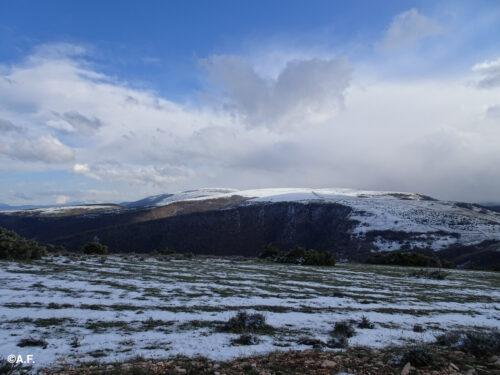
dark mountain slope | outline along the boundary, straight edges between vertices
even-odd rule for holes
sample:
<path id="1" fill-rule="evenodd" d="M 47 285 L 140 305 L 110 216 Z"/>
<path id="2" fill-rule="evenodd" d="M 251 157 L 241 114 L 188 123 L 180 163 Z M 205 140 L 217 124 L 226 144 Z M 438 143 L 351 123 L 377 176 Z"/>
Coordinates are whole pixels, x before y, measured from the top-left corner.
<path id="1" fill-rule="evenodd" d="M 220 209 L 243 201 L 247 198 L 236 196 L 226 198 L 201 200 L 203 201 L 182 201 L 173 203 L 167 206 L 116 210 L 98 213 L 67 216 L 66 214 L 58 216 L 43 216 L 27 214 L 0 214 L 0 226 L 14 231 L 27 238 L 33 238 L 45 242 L 52 242 L 57 238 L 75 235 L 79 233 L 97 230 L 104 230 L 111 227 L 121 226 L 129 224 L 145 222 L 182 214 Z"/>
<path id="2" fill-rule="evenodd" d="M 315 203 L 304 204 L 284 202 L 261 205 L 245 205 L 222 210 L 200 212 L 175 216 L 146 222 L 118 226 L 92 231 L 74 236 L 56 239 L 55 243 L 63 245 L 70 249 L 76 249 L 96 236 L 114 252 L 148 252 L 154 249 L 170 248 L 179 252 L 192 252 L 202 254 L 255 256 L 270 242 L 281 248 L 288 249 L 297 244 L 319 250 L 331 250 L 338 253 L 346 253 L 354 246 L 348 233 L 354 223 L 347 218 L 352 209 L 348 207 L 332 203 L 325 204 Z"/>

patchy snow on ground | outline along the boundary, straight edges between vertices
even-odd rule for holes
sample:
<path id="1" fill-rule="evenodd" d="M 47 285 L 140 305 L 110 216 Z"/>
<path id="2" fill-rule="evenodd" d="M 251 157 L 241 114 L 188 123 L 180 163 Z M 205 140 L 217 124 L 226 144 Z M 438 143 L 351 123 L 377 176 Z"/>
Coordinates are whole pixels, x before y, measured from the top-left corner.
<path id="1" fill-rule="evenodd" d="M 452 329 L 499 327 L 500 323 L 500 274 L 488 272 L 451 270 L 445 281 L 409 278 L 410 268 L 366 265 L 341 264 L 332 268 L 295 266 L 247 261 L 232 261 L 224 259 L 160 260 L 153 258 L 110 256 L 74 259 L 62 257 L 48 258 L 28 264 L 0 261 L 0 356 L 5 359 L 8 354 L 33 354 L 37 366 L 97 360 L 105 362 L 128 359 L 140 355 L 149 358 L 164 358 L 181 354 L 189 356 L 200 355 L 215 359 L 227 359 L 282 350 L 308 348 L 297 343 L 299 338 L 305 336 L 327 340 L 335 322 L 348 319 L 358 321 L 365 315 L 376 325 L 374 329 L 356 329 L 356 335 L 349 339 L 349 345 L 365 345 L 375 347 L 419 341 L 432 341 L 437 334 Z M 239 311 L 263 313 L 275 332 L 259 335 L 259 344 L 248 346 L 233 346 L 231 342 L 238 334 L 220 332 L 220 326 Z M 17 347 L 18 342 L 27 336 L 47 340 L 47 348 Z M 413 332 L 414 324 L 422 325 L 424 332 Z"/>

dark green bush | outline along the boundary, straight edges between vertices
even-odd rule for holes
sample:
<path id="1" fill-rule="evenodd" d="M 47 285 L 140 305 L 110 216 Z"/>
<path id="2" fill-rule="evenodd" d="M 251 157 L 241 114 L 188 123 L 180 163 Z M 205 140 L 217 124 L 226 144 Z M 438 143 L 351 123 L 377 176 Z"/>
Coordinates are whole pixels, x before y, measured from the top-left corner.
<path id="1" fill-rule="evenodd" d="M 163 249 L 162 249 L 158 251 L 159 254 L 164 255 L 170 255 L 175 254 L 175 251 L 171 249 L 167 248 Z"/>
<path id="2" fill-rule="evenodd" d="M 20 340 L 17 345 L 19 347 L 34 347 L 36 346 L 41 347 L 44 349 L 46 349 L 48 345 L 48 342 L 42 339 L 35 338 L 31 337 L 29 337 Z"/>
<path id="3" fill-rule="evenodd" d="M 427 256 L 419 253 L 411 252 L 391 252 L 384 254 L 378 254 L 367 259 L 366 262 L 370 264 L 389 265 L 409 266 L 418 267 L 434 267 L 453 268 L 454 266 L 452 262 L 445 260 L 441 261 L 438 257 L 432 256 Z"/>
<path id="4" fill-rule="evenodd" d="M 318 252 L 312 249 L 306 251 L 306 258 L 303 264 L 306 265 L 329 266 L 334 266 L 335 264 L 335 260 L 333 256 L 330 252 L 324 251 L 326 252 Z"/>
<path id="5" fill-rule="evenodd" d="M 34 240 L 28 240 L 20 236 L 16 233 L 7 229 L 0 227 L 0 259 L 13 260 L 20 260 L 25 261 L 34 259 L 38 259 L 47 254 L 46 247 L 39 244 Z"/>
<path id="6" fill-rule="evenodd" d="M 259 254 L 259 258 L 263 259 L 267 259 L 271 258 L 273 260 L 280 256 L 280 250 L 276 247 L 270 244 L 269 244 L 267 245 L 266 245 L 263 252 Z"/>
<path id="7" fill-rule="evenodd" d="M 441 259 L 441 262 L 442 268 L 446 268 L 450 269 L 451 268 L 455 268 L 455 264 L 451 261 L 445 259 Z"/>
<path id="8" fill-rule="evenodd" d="M 493 355 L 498 355 L 500 352 L 500 331 L 497 329 L 492 329 L 489 331 L 468 331 L 464 332 L 460 331 L 451 331 L 437 337 L 436 341 L 438 345 L 452 347 L 474 355 L 477 357 L 487 357 Z"/>
<path id="9" fill-rule="evenodd" d="M 0 375 L 14 375 L 29 374 L 31 371 L 31 366 L 29 367 L 28 368 L 21 363 L 14 363 L 16 364 L 11 363 L 4 359 L 0 359 Z"/>
<path id="10" fill-rule="evenodd" d="M 371 322 L 366 316 L 362 316 L 362 318 L 358 324 L 358 328 L 365 329 L 372 329 L 375 327 L 374 323 Z"/>
<path id="11" fill-rule="evenodd" d="M 301 264 L 305 263 L 307 255 L 307 250 L 304 248 L 300 246 L 295 246 L 294 248 L 287 253 L 284 254 L 280 259 L 281 262 L 286 263 L 290 263 Z"/>
<path id="12" fill-rule="evenodd" d="M 89 242 L 82 247 L 82 252 L 89 255 L 94 254 L 103 255 L 107 254 L 107 246 L 101 244 L 96 242 Z"/>
<path id="13" fill-rule="evenodd" d="M 403 354 L 402 363 L 410 363 L 411 365 L 416 367 L 431 366 L 435 364 L 436 358 L 435 353 L 433 352 L 431 347 L 427 346 L 420 345 L 409 349 Z"/>
<path id="14" fill-rule="evenodd" d="M 319 252 L 313 249 L 307 249 L 300 246 L 295 246 L 292 250 L 286 253 L 279 253 L 279 255 L 276 259 L 277 262 L 282 263 L 288 263 L 301 265 L 320 266 L 335 266 L 335 260 L 333 256 L 330 252 Z"/>
<path id="15" fill-rule="evenodd" d="M 331 335 L 334 337 L 342 337 L 349 338 L 355 335 L 355 330 L 351 321 L 345 320 L 344 321 L 340 321 L 335 323 L 333 331 L 332 330 Z"/>
<path id="16" fill-rule="evenodd" d="M 245 333 L 264 333 L 272 331 L 274 328 L 266 324 L 266 320 L 264 315 L 258 313 L 250 314 L 244 311 L 240 311 L 235 316 L 231 318 L 226 322 L 222 328 L 222 330 L 226 332 Z"/>
<path id="17" fill-rule="evenodd" d="M 415 332 L 420 333 L 425 331 L 424 327 L 423 326 L 419 324 L 415 324 L 413 327 L 413 332 Z"/>
<path id="18" fill-rule="evenodd" d="M 438 345 L 451 347 L 456 346 L 465 338 L 465 333 L 458 331 L 450 331 L 436 337 L 436 342 Z"/>
<path id="19" fill-rule="evenodd" d="M 43 246 L 45 247 L 48 253 L 62 253 L 66 252 L 66 251 L 65 247 L 60 245 L 44 244 Z"/>

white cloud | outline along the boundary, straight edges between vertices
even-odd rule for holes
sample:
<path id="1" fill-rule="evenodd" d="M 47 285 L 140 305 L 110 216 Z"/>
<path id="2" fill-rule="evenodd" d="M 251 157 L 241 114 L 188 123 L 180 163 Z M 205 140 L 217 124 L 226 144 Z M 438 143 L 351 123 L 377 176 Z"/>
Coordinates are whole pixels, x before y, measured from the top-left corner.
<path id="1" fill-rule="evenodd" d="M 77 174 L 81 174 L 87 177 L 98 180 L 102 179 L 96 174 L 92 172 L 88 164 L 83 164 L 75 163 L 73 167 L 73 172 Z"/>
<path id="2" fill-rule="evenodd" d="M 383 40 L 375 45 L 376 47 L 382 50 L 394 50 L 407 47 L 425 38 L 442 33 L 444 31 L 444 27 L 434 20 L 421 14 L 417 9 L 413 8 L 395 16 L 385 33 Z"/>
<path id="3" fill-rule="evenodd" d="M 489 88 L 500 87 L 500 58 L 492 61 L 485 61 L 477 64 L 472 67 L 473 71 L 483 76 L 478 82 L 478 86 L 482 88 Z"/>
<path id="4" fill-rule="evenodd" d="M 189 176 L 190 171 L 181 168 L 169 166 L 124 166 L 116 162 L 97 163 L 91 167 L 87 164 L 75 164 L 72 171 L 77 174 L 81 174 L 87 177 L 99 180 L 103 180 L 125 182 L 129 184 L 142 185 L 148 184 L 161 186 Z"/>
<path id="5" fill-rule="evenodd" d="M 213 56 L 203 61 L 216 87 L 205 93 L 208 99 L 199 106 L 171 101 L 145 89 L 137 89 L 103 75 L 74 57 L 57 55 L 59 57 L 35 57 L 5 69 L 0 75 L 0 116 L 23 128 L 23 133 L 11 132 L 4 133 L 0 142 L 0 167 L 2 171 L 54 169 L 54 163 L 61 163 L 68 171 L 87 178 L 89 189 L 118 192 L 105 199 L 118 201 L 155 193 L 207 186 L 224 186 L 242 188 L 273 186 L 336 186 L 415 191 L 452 199 L 471 200 L 498 199 L 499 174 L 494 173 L 500 163 L 500 127 L 485 114 L 485 109 L 498 104 L 499 87 L 483 90 L 467 83 L 467 71 L 463 78 L 410 81 L 370 81 L 361 76 L 351 79 L 352 68 L 345 60 L 307 57 L 289 60 L 276 76 L 258 74 L 254 64 L 235 56 Z M 60 195 L 91 198 L 88 193 L 57 191 L 50 199 Z"/>
<path id="6" fill-rule="evenodd" d="M 49 135 L 45 135 L 33 140 L 27 139 L 23 139 L 17 140 L 11 143 L 0 142 L 0 153 L 8 156 L 14 159 L 30 162 L 62 163 L 74 160 L 74 151 L 69 147 L 63 144 L 56 138 Z"/>
<path id="7" fill-rule="evenodd" d="M 249 62 L 233 56 L 213 56 L 203 61 L 203 65 L 209 72 L 213 84 L 221 90 L 217 93 L 222 95 L 227 109 L 239 115 L 243 115 L 247 126 L 263 125 L 269 128 L 283 131 L 322 123 L 333 118 L 343 106 L 344 94 L 350 82 L 352 70 L 348 63 L 345 59 L 330 59 L 326 60 L 318 59 L 294 60 L 289 61 L 276 79 L 271 79 L 260 76 Z"/>

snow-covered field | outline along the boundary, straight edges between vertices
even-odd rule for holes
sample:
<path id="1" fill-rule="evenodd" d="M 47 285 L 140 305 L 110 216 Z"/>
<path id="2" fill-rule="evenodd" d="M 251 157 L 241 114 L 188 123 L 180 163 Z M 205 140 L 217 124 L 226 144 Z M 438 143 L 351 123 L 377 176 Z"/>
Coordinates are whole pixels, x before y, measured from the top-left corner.
<path id="1" fill-rule="evenodd" d="M 305 336 L 327 340 L 335 322 L 346 319 L 359 320 L 364 314 L 375 324 L 375 329 L 357 329 L 356 335 L 349 340 L 349 345 L 383 346 L 414 341 L 430 341 L 437 334 L 445 330 L 470 327 L 498 327 L 500 323 L 500 277 L 499 273 L 452 270 L 445 280 L 416 279 L 406 276 L 411 269 L 368 265 L 340 264 L 333 268 L 306 267 L 221 259 L 159 260 L 152 258 L 109 256 L 103 264 L 100 258 L 85 258 L 69 261 L 66 257 L 50 258 L 28 264 L 0 261 L 0 357 L 5 358 L 10 354 L 32 354 L 37 366 L 89 360 L 112 361 L 140 356 L 152 358 L 167 357 L 182 354 L 189 356 L 198 354 L 216 359 L 227 359 L 279 350 L 307 348 L 296 343 L 299 337 Z M 231 346 L 231 339 L 239 335 L 218 332 L 220 325 L 241 310 L 263 313 L 276 331 L 270 335 L 261 335 L 259 344 L 251 346 Z M 15 346 L 25 337 L 43 338 L 49 343 L 46 349 Z M 421 324 L 425 330 L 420 333 L 412 331 L 415 324 Z"/>

